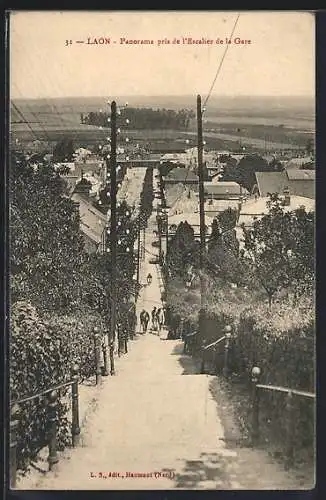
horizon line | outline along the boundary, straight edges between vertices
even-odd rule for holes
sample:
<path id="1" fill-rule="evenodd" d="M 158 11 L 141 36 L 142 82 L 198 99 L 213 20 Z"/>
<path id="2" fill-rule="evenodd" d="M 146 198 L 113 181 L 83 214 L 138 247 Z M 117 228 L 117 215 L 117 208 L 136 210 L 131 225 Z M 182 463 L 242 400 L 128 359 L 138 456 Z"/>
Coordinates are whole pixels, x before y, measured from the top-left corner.
<path id="1" fill-rule="evenodd" d="M 209 97 L 212 99 L 217 98 L 309 98 L 313 99 L 317 96 L 310 94 L 300 94 L 296 95 L 290 94 L 289 95 L 285 94 L 276 95 L 270 94 L 250 94 L 224 95 L 222 94 Z M 63 96 L 49 96 L 33 97 L 29 96 L 19 97 L 14 96 L 10 97 L 10 100 L 22 100 L 26 99 L 30 100 L 53 99 L 83 99 L 81 98 L 90 99 L 108 99 L 108 96 L 100 95 L 67 95 Z M 163 97 L 167 98 L 171 97 L 176 98 L 184 97 L 195 98 L 198 94 L 150 94 L 152 95 L 144 94 L 121 94 L 116 97 L 119 98 L 119 97 L 142 98 L 148 98 Z M 199 94 L 203 97 L 206 95 L 204 94 Z"/>

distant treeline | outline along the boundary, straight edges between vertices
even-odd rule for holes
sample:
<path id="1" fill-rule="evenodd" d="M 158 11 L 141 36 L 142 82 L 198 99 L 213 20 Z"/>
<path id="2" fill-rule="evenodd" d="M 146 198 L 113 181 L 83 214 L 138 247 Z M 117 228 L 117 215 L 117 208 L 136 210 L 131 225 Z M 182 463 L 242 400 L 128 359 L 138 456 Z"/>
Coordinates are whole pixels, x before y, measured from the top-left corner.
<path id="1" fill-rule="evenodd" d="M 195 113 L 191 110 L 187 109 L 182 109 L 178 111 L 167 109 L 137 108 L 128 107 L 123 109 L 118 117 L 118 127 L 121 123 L 121 127 L 129 125 L 132 129 L 147 129 L 151 128 L 162 129 L 176 129 L 183 130 L 188 129 L 191 119 L 195 117 Z M 110 118 L 110 114 L 105 112 L 91 112 L 87 114 L 81 114 L 81 123 L 83 124 L 100 126 L 105 127 L 110 127 L 110 122 L 107 120 Z M 129 123 L 125 121 L 129 119 Z"/>

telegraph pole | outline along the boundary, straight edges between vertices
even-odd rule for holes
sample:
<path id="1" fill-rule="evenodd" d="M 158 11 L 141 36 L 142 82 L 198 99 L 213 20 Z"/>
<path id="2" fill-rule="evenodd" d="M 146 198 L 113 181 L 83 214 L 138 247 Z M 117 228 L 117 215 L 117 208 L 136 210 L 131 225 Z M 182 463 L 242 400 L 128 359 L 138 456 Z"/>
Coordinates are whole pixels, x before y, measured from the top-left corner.
<path id="1" fill-rule="evenodd" d="M 206 249 L 206 233 L 205 222 L 204 199 L 204 183 L 203 160 L 203 145 L 202 122 L 202 111 L 201 96 L 197 95 L 197 128 L 198 150 L 198 167 L 199 189 L 199 204 L 200 226 L 200 266 L 201 270 L 200 277 L 200 295 L 201 305 L 199 323 L 200 336 L 203 340 L 204 330 L 204 323 L 206 299 L 206 285 L 204 276 L 204 272 Z"/>
<path id="2" fill-rule="evenodd" d="M 202 112 L 201 97 L 199 94 L 197 97 L 197 123 L 198 145 L 198 167 L 199 189 L 199 203 L 200 225 L 200 266 L 203 271 L 205 263 L 206 245 L 205 215 L 204 206 L 204 183 L 203 160 L 203 146 L 202 123 Z M 205 305 L 205 284 L 203 278 L 201 278 L 201 306 L 204 307 Z"/>
<path id="3" fill-rule="evenodd" d="M 111 352 L 113 347 L 116 335 L 116 329 L 117 319 L 116 315 L 117 311 L 117 216 L 116 209 L 117 201 L 116 156 L 117 132 L 117 111 L 116 102 L 112 100 L 111 107 L 111 143 L 110 166 L 110 177 L 111 181 L 110 190 L 111 210 L 110 223 L 110 243 L 111 265 L 111 313 L 110 344 Z M 115 374 L 113 355 L 111 356 L 111 375 Z"/>
<path id="4" fill-rule="evenodd" d="M 141 222 L 140 215 L 138 219 L 137 230 L 137 279 L 136 277 L 138 286 L 139 285 L 140 275 L 140 258 L 141 240 L 141 230 L 140 226 Z M 138 292 L 137 295 L 138 297 Z"/>

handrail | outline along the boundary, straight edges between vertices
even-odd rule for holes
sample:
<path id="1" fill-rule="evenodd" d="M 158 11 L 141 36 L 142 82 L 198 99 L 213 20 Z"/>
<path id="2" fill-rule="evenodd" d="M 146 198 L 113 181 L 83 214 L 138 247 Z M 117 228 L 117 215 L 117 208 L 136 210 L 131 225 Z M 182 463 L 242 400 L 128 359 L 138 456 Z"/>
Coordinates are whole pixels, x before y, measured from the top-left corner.
<path id="1" fill-rule="evenodd" d="M 206 350 L 216 345 L 222 341 L 226 339 L 226 336 L 223 336 L 216 341 L 204 347 L 203 349 Z"/>
<path id="2" fill-rule="evenodd" d="M 188 334 L 187 334 L 184 336 L 189 337 L 197 335 L 198 333 L 199 332 L 195 331 L 193 332 L 192 332 Z"/>
<path id="3" fill-rule="evenodd" d="M 316 394 L 305 391 L 296 390 L 280 386 L 267 385 L 263 384 L 257 384 L 256 387 L 261 389 L 265 389 L 275 391 L 287 393 L 291 393 L 300 396 L 312 398 L 316 398 Z"/>
<path id="4" fill-rule="evenodd" d="M 36 399 L 39 397 L 52 391 L 60 389 L 67 386 L 71 385 L 76 381 L 72 380 L 71 381 L 65 382 L 58 385 L 42 391 L 38 393 L 31 396 L 28 396 L 12 402 L 11 401 L 10 406 L 12 406 L 15 404 L 20 404 L 29 401 L 33 401 L 31 400 Z"/>

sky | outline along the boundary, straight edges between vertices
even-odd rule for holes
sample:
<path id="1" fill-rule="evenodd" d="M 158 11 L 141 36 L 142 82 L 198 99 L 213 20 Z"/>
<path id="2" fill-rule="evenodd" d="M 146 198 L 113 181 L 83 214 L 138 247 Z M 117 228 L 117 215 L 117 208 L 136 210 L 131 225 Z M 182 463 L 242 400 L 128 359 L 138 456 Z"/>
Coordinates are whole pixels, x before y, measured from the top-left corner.
<path id="1" fill-rule="evenodd" d="M 205 11 L 132 11 L 52 11 L 13 11 L 10 15 L 10 89 L 12 98 L 28 98 L 86 96 L 135 95 L 207 95 L 226 49 L 225 38 L 230 36 L 239 12 Z M 228 96 L 315 96 L 315 25 L 314 16 L 311 12 L 242 11 L 239 18 L 211 95 Z M 120 43 L 120 38 L 142 40 L 153 40 L 153 45 Z M 212 44 L 183 44 L 183 38 L 214 40 Z M 102 37 L 110 39 L 110 44 L 87 44 Z M 234 44 L 235 37 L 252 43 Z M 170 44 L 164 43 L 158 44 L 158 40 L 169 40 Z M 77 40 L 84 40 L 84 44 L 77 44 Z M 175 38 L 181 43 L 172 43 Z M 224 44 L 216 43 L 219 38 Z"/>

